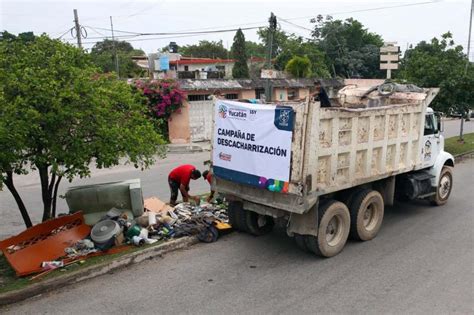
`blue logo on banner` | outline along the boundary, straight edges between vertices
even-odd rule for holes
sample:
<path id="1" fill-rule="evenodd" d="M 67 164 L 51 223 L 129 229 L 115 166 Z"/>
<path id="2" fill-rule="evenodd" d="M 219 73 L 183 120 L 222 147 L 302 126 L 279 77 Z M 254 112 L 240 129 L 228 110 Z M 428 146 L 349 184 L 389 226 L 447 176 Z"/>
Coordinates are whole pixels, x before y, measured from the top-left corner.
<path id="1" fill-rule="evenodd" d="M 293 130 L 294 120 L 294 112 L 292 108 L 291 107 L 283 106 L 277 106 L 275 110 L 274 125 L 275 123 L 276 128 L 280 130 L 291 131 Z"/>

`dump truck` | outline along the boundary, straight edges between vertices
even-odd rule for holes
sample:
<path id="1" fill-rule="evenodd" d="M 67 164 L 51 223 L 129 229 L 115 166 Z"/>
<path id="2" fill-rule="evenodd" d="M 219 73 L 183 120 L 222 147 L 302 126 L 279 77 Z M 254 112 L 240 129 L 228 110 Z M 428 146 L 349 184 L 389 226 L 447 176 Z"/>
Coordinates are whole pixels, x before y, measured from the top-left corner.
<path id="1" fill-rule="evenodd" d="M 340 253 L 349 237 L 361 241 L 367 241 L 375 238 L 382 225 L 385 206 L 393 205 L 395 200 L 411 201 L 419 198 L 437 206 L 443 205 L 448 201 L 453 185 L 454 158 L 444 148 L 440 116 L 429 105 L 440 90 L 436 88 L 422 89 L 415 86 L 386 83 L 372 88 L 353 86 L 342 87 L 331 107 L 320 108 L 320 102 L 309 100 L 258 104 L 216 99 L 213 131 L 212 152 L 213 189 L 229 200 L 228 213 L 230 224 L 237 230 L 255 235 L 262 235 L 271 231 L 277 220 L 283 220 L 289 236 L 294 238 L 300 249 L 325 257 L 331 257 Z"/>

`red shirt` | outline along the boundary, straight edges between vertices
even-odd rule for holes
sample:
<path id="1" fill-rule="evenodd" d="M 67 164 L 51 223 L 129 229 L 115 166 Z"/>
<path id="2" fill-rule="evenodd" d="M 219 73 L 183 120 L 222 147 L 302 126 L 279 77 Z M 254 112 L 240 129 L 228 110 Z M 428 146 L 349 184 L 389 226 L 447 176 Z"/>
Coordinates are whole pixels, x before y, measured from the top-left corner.
<path id="1" fill-rule="evenodd" d="M 182 165 L 170 171 L 169 178 L 172 180 L 178 182 L 186 187 L 188 186 L 191 178 L 191 175 L 192 171 L 196 169 L 193 165 Z"/>
<path id="2" fill-rule="evenodd" d="M 207 180 L 209 184 L 211 184 L 212 178 L 212 174 L 209 172 L 206 177 L 206 181 Z"/>

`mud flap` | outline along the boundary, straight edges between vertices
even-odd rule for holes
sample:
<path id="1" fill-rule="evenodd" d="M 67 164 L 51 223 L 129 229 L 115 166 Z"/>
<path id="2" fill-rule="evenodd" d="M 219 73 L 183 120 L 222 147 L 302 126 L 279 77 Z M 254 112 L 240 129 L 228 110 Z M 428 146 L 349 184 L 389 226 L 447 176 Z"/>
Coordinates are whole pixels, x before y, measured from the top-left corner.
<path id="1" fill-rule="evenodd" d="M 307 212 L 303 214 L 298 214 L 292 213 L 290 217 L 287 229 L 287 234 L 292 237 L 294 234 L 307 235 L 312 235 L 317 237 L 318 231 L 318 206 L 319 202 L 315 202 L 317 203 Z"/>

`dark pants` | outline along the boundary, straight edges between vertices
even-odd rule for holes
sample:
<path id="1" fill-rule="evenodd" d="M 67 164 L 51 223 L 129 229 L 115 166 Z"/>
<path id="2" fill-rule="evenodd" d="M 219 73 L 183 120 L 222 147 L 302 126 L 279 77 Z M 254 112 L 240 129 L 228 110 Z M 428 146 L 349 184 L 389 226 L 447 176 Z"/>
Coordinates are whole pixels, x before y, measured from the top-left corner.
<path id="1" fill-rule="evenodd" d="M 168 182 L 170 189 L 171 194 L 170 201 L 175 203 L 178 197 L 178 193 L 180 188 L 180 182 L 174 181 L 173 179 L 169 178 L 168 177 Z M 186 191 L 189 191 L 189 187 L 190 186 L 186 187 Z"/>

